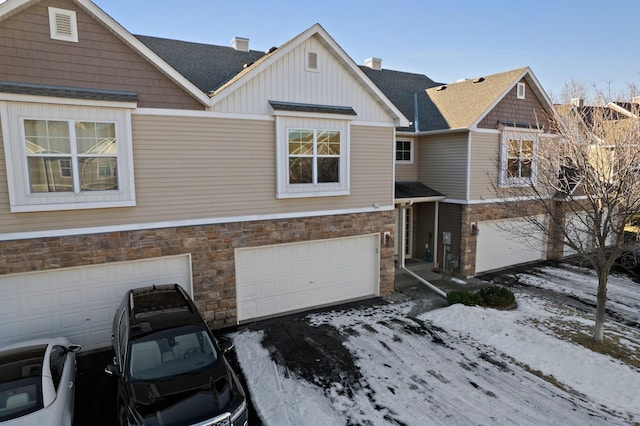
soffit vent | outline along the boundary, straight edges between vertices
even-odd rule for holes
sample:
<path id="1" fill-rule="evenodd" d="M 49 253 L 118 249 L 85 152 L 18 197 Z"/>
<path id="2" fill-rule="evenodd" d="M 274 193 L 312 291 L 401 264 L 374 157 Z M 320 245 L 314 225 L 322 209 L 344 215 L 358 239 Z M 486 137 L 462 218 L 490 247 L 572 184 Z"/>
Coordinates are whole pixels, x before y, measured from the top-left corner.
<path id="1" fill-rule="evenodd" d="M 73 42 L 78 42 L 77 24 L 76 17 L 76 13 L 73 11 L 49 7 L 49 12 L 50 34 L 52 39 Z"/>

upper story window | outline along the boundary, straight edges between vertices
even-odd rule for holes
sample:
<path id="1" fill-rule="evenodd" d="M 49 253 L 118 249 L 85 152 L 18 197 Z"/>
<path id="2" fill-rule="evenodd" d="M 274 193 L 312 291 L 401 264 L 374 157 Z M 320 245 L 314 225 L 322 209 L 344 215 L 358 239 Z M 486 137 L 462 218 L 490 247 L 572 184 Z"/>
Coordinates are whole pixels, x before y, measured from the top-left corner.
<path id="1" fill-rule="evenodd" d="M 131 137 L 130 110 L 123 108 L 108 108 L 85 106 L 66 106 L 62 108 L 55 104 L 44 104 L 7 102 L 0 104 L 0 120 L 2 124 L 11 211 L 18 212 L 102 208 L 129 206 L 135 205 Z"/>
<path id="2" fill-rule="evenodd" d="M 116 124 L 112 122 L 92 122 L 68 120 L 62 121 L 57 120 L 23 119 L 25 150 L 26 154 L 30 193 L 72 192 L 77 193 L 88 191 L 118 191 L 117 162 L 117 149 Z"/>
<path id="3" fill-rule="evenodd" d="M 276 116 L 277 136 L 277 198 L 288 198 L 345 195 L 349 195 L 349 128 L 347 120 L 331 120 Z"/>
<path id="4" fill-rule="evenodd" d="M 501 186 L 505 187 L 524 186 L 535 184 L 536 180 L 536 175 L 538 140 L 540 132 L 536 131 L 504 129 L 501 135 L 501 159 L 500 182 Z"/>
<path id="5" fill-rule="evenodd" d="M 397 140 L 396 142 L 395 159 L 397 163 L 413 163 L 413 142 L 410 140 Z"/>
<path id="6" fill-rule="evenodd" d="M 341 132 L 335 130 L 313 129 L 288 129 L 289 185 L 306 184 L 339 183 L 340 179 L 341 143 Z"/>

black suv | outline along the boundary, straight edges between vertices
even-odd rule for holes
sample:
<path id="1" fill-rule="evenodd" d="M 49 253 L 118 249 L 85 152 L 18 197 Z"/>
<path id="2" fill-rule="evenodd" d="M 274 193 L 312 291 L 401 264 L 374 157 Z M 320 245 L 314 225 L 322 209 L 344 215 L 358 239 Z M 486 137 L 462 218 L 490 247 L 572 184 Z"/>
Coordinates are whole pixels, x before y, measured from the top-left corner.
<path id="1" fill-rule="evenodd" d="M 113 364 L 106 367 L 107 373 L 118 377 L 118 416 L 121 425 L 156 425 L 243 426 L 247 424 L 247 409 L 244 392 L 236 375 L 230 367 L 214 337 L 186 292 L 177 283 L 134 289 L 127 292 L 114 318 L 112 340 L 115 355 Z M 231 343 L 226 343 L 225 352 L 231 349 Z"/>

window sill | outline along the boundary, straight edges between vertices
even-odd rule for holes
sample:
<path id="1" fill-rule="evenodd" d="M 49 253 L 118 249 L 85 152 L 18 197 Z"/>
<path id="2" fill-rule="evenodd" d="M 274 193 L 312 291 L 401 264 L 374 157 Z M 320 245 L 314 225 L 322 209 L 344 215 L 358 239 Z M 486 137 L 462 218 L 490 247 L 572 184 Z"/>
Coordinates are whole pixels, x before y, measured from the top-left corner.
<path id="1" fill-rule="evenodd" d="M 136 206 L 136 200 L 113 201 L 105 202 L 94 202 L 58 203 L 10 205 L 10 209 L 11 213 L 37 212 L 50 211 L 78 210 L 89 209 L 109 208 L 126 207 L 132 207 Z"/>
<path id="2" fill-rule="evenodd" d="M 318 197 L 341 196 L 345 196 L 350 195 L 350 190 L 338 190 L 336 191 L 322 191 L 292 192 L 276 193 L 276 198 L 281 199 L 304 198 Z"/>

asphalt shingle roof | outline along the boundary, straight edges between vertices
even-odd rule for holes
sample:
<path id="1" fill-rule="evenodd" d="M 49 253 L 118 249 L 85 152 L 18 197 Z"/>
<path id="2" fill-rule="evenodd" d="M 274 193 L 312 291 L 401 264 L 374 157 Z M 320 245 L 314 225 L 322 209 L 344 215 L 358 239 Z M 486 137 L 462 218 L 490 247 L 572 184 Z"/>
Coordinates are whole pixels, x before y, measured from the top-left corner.
<path id="1" fill-rule="evenodd" d="M 99 100 L 121 102 L 138 102 L 138 96 L 136 92 L 95 89 L 72 87 L 9 82 L 0 81 L 0 92 L 31 95 L 93 100 Z"/>
<path id="2" fill-rule="evenodd" d="M 426 89 L 440 85 L 425 75 L 384 69 L 380 70 L 376 70 L 365 66 L 360 66 L 361 69 L 372 81 L 409 120 L 414 121 L 415 119 L 414 97 L 416 93 L 422 97 Z M 397 128 L 401 130 L 415 131 L 415 121 L 409 128 Z"/>
<path id="3" fill-rule="evenodd" d="M 408 198 L 421 198 L 440 197 L 444 197 L 445 195 L 419 182 L 409 181 L 401 181 L 395 183 L 395 199 Z"/>
<path id="4" fill-rule="evenodd" d="M 427 96 L 420 112 L 420 131 L 464 128 L 468 128 L 484 115 L 489 109 L 522 74 L 528 68 L 520 68 L 509 71 L 431 88 L 426 91 Z"/>
<path id="5" fill-rule="evenodd" d="M 245 67 L 249 66 L 266 54 L 265 52 L 253 50 L 247 51 L 238 51 L 231 47 L 212 45 L 153 37 L 149 36 L 136 35 L 134 36 L 202 91 L 208 93 L 220 87 L 240 73 Z"/>

